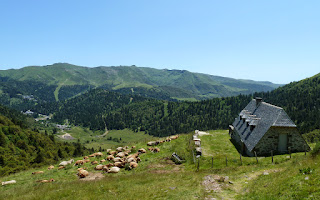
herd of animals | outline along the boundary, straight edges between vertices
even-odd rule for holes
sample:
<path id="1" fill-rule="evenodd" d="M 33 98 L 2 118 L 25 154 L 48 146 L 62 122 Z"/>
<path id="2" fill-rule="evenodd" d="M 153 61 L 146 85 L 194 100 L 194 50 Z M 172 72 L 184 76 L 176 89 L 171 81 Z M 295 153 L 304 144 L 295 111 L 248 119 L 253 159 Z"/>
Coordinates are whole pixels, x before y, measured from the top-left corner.
<path id="1" fill-rule="evenodd" d="M 74 161 L 73 159 L 66 161 L 62 161 L 58 166 L 58 170 L 65 169 L 68 165 L 72 165 L 72 162 L 74 167 L 78 167 L 77 170 L 77 176 L 81 179 L 89 176 L 89 172 L 87 168 L 82 166 L 86 163 L 90 163 L 94 166 L 93 169 L 95 170 L 99 170 L 103 171 L 107 173 L 119 173 L 121 168 L 125 168 L 129 170 L 133 169 L 138 167 L 138 164 L 141 160 L 140 155 L 148 152 L 143 148 L 141 148 L 136 151 L 136 147 L 134 146 L 130 147 L 126 146 L 124 147 L 119 147 L 114 150 L 110 149 L 106 151 L 107 155 L 106 156 L 101 152 L 97 152 L 87 156 L 84 156 L 83 159 Z M 157 141 L 152 141 L 147 143 L 148 149 L 151 152 L 156 153 L 160 152 L 160 148 L 154 147 L 162 143 L 170 141 L 176 139 L 180 136 L 178 135 L 174 135 L 163 140 Z M 47 180 L 38 180 L 35 182 L 48 183 L 56 181 L 52 178 Z M 2 181 L 2 185 L 14 184 L 17 182 L 14 180 L 7 181 L 3 182 Z M 33 175 L 40 174 L 44 174 L 44 171 L 36 171 L 31 173 Z M 55 169 L 55 166 L 51 165 L 48 168 L 49 171 Z M 102 159 L 98 162 L 97 159 Z M 94 160 L 90 159 L 94 158 Z"/>

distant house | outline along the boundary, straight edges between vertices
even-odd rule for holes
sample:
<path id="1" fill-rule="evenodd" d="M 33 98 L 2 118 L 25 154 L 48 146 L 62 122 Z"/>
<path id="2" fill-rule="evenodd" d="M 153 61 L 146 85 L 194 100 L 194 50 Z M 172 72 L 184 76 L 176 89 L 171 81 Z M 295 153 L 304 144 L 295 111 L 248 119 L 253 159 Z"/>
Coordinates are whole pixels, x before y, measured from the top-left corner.
<path id="1" fill-rule="evenodd" d="M 24 112 L 24 114 L 29 115 L 33 115 L 35 113 L 30 110 L 26 110 L 28 111 Z"/>
<path id="2" fill-rule="evenodd" d="M 241 154 L 250 156 L 254 156 L 254 151 L 259 156 L 271 156 L 271 150 L 273 154 L 282 154 L 290 152 L 288 151 L 295 152 L 309 151 L 310 148 L 301 135 L 298 130 L 297 127 L 284 110 L 280 107 L 275 106 L 271 104 L 263 102 L 262 99 L 257 97 L 250 102 L 240 113 L 233 123 L 233 124 L 229 126 L 229 132 L 232 142 Z"/>
<path id="3" fill-rule="evenodd" d="M 68 125 L 64 125 L 56 124 L 56 128 L 60 129 L 61 130 L 71 130 L 71 127 Z"/>

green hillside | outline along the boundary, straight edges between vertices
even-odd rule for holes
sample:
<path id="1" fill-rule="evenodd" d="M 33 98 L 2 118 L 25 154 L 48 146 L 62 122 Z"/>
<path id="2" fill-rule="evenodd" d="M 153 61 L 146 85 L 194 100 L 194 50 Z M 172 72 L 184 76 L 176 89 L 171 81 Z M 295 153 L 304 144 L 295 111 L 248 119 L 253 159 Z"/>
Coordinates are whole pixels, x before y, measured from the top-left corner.
<path id="1" fill-rule="evenodd" d="M 254 92 L 267 91 L 273 90 L 279 86 L 275 84 L 267 82 L 260 82 L 245 80 L 240 80 L 197 73 L 192 73 L 185 70 L 160 70 L 151 68 L 131 66 L 105 67 L 98 67 L 92 68 L 77 66 L 65 63 L 58 63 L 53 65 L 43 66 L 31 66 L 18 69 L 0 70 L 0 90 L 7 85 L 7 82 L 23 83 L 26 81 L 32 81 L 40 86 L 31 87 L 36 91 L 42 88 L 50 88 L 50 93 L 48 99 L 44 99 L 39 96 L 35 92 L 23 90 L 19 90 L 16 92 L 26 95 L 35 95 L 38 100 L 63 100 L 81 93 L 91 88 L 100 87 L 105 89 L 128 93 L 129 90 L 132 93 L 144 96 L 168 100 L 178 98 L 203 99 L 218 97 L 234 96 L 240 94 L 250 94 Z"/>
<path id="2" fill-rule="evenodd" d="M 84 153 L 85 151 L 80 143 L 67 143 L 57 142 L 52 134 L 53 133 L 40 133 L 37 128 L 30 129 L 28 119 L 20 113 L 2 106 L 0 104 L 0 176 L 6 175 L 33 167 L 38 167 L 47 164 L 54 163 L 63 158 L 80 155 Z"/>
<path id="3" fill-rule="evenodd" d="M 16 180 L 16 184 L 1 186 L 0 190 L 1 194 L 0 199 L 101 199 L 221 199 L 319 199 L 320 175 L 317 164 L 320 160 L 319 154 L 313 157 L 308 152 L 305 157 L 304 153 L 297 153 L 290 155 L 275 155 L 272 162 L 271 157 L 258 157 L 258 164 L 255 157 L 242 157 L 241 161 L 237 151 L 230 142 L 228 132 L 224 130 L 208 131 L 209 135 L 200 136 L 204 154 L 198 159 L 194 158 L 192 152 L 193 146 L 190 140 L 192 134 L 182 134 L 178 139 L 158 145 L 160 152 L 155 154 L 148 150 L 145 154 L 140 155 L 141 160 L 138 167 L 132 170 L 126 170 L 122 167 L 118 174 L 107 173 L 93 169 L 96 165 L 89 163 L 83 165 L 89 173 L 89 178 L 80 179 L 76 176 L 78 167 L 71 165 L 62 170 L 58 170 L 58 161 L 54 165 L 54 169 L 48 170 L 46 166 L 21 172 L 7 176 L 1 177 L 1 181 Z M 183 164 L 176 164 L 170 159 L 173 152 L 175 152 L 186 160 Z M 146 142 L 138 142 L 134 144 L 137 148 L 147 148 Z M 99 161 L 106 158 L 107 153 L 103 152 L 103 158 L 90 158 L 91 161 Z M 56 181 L 49 183 L 40 183 L 36 180 L 48 180 L 52 178 Z M 43 174 L 32 175 L 32 172 L 42 170 Z M 76 161 L 84 157 L 74 157 Z M 104 164 L 111 163 L 107 160 Z M 199 160 L 199 170 L 197 168 Z"/>

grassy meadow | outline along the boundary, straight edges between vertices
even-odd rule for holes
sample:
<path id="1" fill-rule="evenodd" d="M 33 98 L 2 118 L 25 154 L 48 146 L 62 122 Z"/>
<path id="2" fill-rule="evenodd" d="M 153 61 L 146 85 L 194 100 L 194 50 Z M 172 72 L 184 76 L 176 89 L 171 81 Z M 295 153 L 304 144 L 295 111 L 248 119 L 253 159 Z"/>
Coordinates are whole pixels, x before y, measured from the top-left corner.
<path id="1" fill-rule="evenodd" d="M 87 128 L 78 127 L 72 127 L 72 130 L 63 131 L 59 131 L 58 135 L 62 135 L 68 132 L 73 137 L 77 139 L 73 140 L 65 140 L 60 138 L 56 138 L 61 141 L 73 142 L 77 142 L 78 138 L 87 148 L 93 148 L 98 151 L 101 147 L 102 149 L 115 148 L 119 146 L 124 146 L 131 145 L 131 146 L 141 141 L 145 142 L 159 139 L 147 134 L 143 131 L 139 132 L 134 132 L 128 129 L 118 130 L 110 130 L 105 136 L 101 137 L 106 131 L 93 131 Z"/>
<path id="2" fill-rule="evenodd" d="M 259 157 L 257 163 L 256 158 L 242 157 L 242 165 L 238 153 L 229 140 L 229 136 L 226 130 L 218 130 L 216 131 L 208 131 L 210 135 L 201 136 L 203 155 L 199 161 L 199 170 L 197 170 L 198 159 L 194 158 L 191 152 L 193 145 L 191 138 L 192 134 L 183 134 L 176 140 L 163 143 L 158 146 L 162 150 L 158 153 L 151 153 L 148 149 L 146 154 L 140 155 L 141 161 L 138 168 L 128 171 L 123 168 L 118 174 L 101 174 L 101 171 L 94 171 L 94 166 L 89 163 L 84 164 L 91 176 L 102 178 L 89 181 L 79 180 L 76 174 L 77 166 L 70 166 L 61 170 L 57 169 L 58 163 L 55 164 L 55 169 L 49 171 L 45 167 L 21 172 L 5 177 L 0 177 L 0 181 L 17 180 L 16 184 L 0 187 L 0 199 L 110 199 L 204 199 L 208 198 L 225 199 L 320 199 L 320 172 L 319 167 L 320 161 L 319 157 L 312 158 L 309 154 L 299 153 L 292 154 L 291 160 L 287 155 L 280 155 L 274 156 L 274 164 L 271 163 L 271 157 Z M 151 138 L 138 139 L 140 132 L 135 138 L 123 135 L 137 134 L 124 131 L 110 131 L 107 136 L 117 137 L 119 133 L 124 141 L 132 142 L 138 148 L 147 148 L 146 141 L 157 139 Z M 178 166 L 170 160 L 171 154 L 175 152 L 187 161 Z M 55 178 L 53 183 L 39 183 L 35 180 Z M 225 182 L 219 182 L 209 177 L 225 177 Z M 43 170 L 45 174 L 32 175 L 31 172 Z M 98 161 L 103 158 L 90 158 Z M 109 143 L 110 146 L 117 145 Z M 79 157 L 74 160 L 83 159 Z M 228 162 L 226 167 L 226 157 Z"/>

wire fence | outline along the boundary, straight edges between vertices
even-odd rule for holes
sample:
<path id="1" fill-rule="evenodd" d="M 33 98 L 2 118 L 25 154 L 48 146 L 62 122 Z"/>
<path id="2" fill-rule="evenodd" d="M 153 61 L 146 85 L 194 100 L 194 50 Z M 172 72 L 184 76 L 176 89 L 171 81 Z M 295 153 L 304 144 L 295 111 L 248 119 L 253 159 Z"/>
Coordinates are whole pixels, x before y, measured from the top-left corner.
<path id="1" fill-rule="evenodd" d="M 196 155 L 195 146 L 192 136 L 189 141 L 189 147 L 192 154 L 193 161 L 196 171 L 198 171 L 201 169 L 219 169 L 227 167 L 235 167 L 249 165 L 267 165 L 278 164 L 289 161 L 293 159 L 297 159 L 306 158 L 308 154 L 306 148 L 304 152 L 296 153 L 292 154 L 291 150 L 292 149 L 288 148 L 287 154 L 277 155 L 274 154 L 274 151 L 270 151 L 271 156 L 265 157 L 258 157 L 256 152 L 254 152 L 254 157 L 243 156 L 239 153 L 238 155 L 232 154 L 217 154 L 212 156 L 208 155 L 202 156 Z"/>

